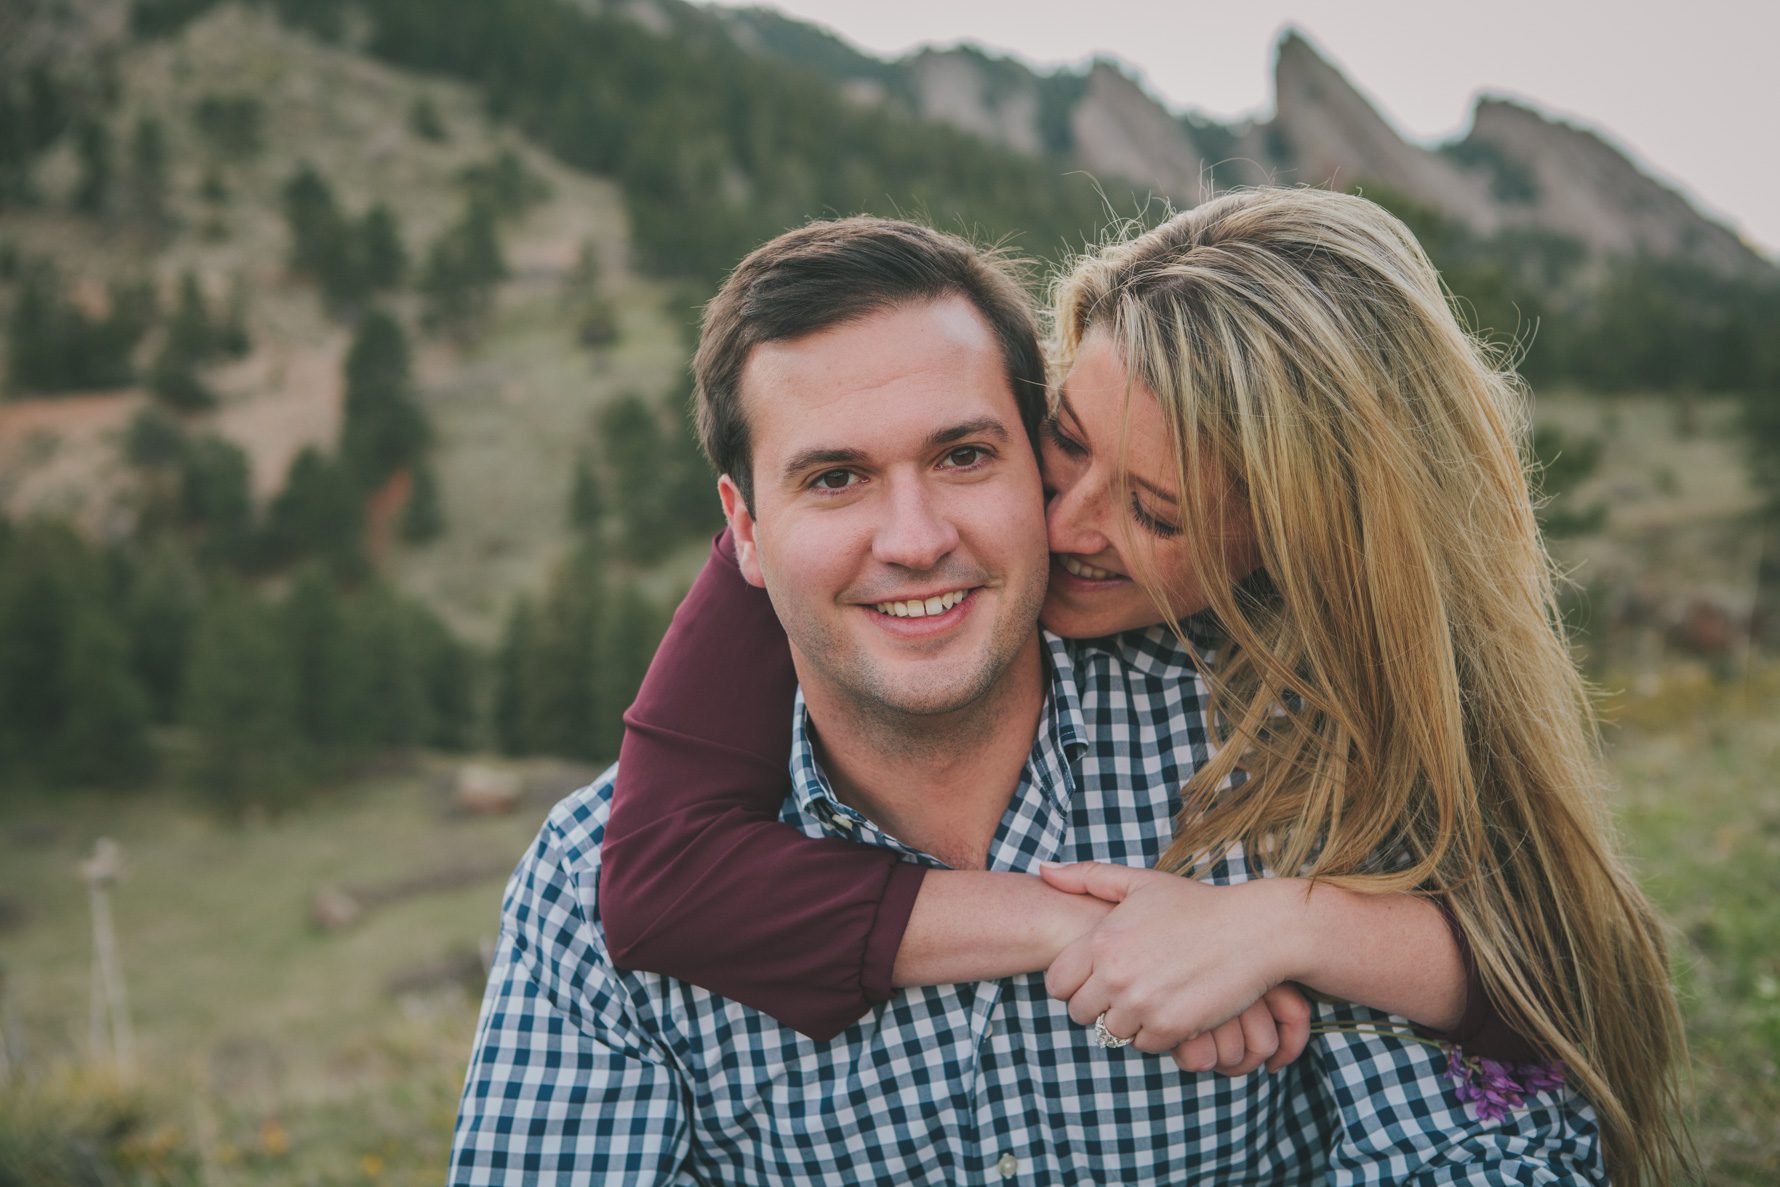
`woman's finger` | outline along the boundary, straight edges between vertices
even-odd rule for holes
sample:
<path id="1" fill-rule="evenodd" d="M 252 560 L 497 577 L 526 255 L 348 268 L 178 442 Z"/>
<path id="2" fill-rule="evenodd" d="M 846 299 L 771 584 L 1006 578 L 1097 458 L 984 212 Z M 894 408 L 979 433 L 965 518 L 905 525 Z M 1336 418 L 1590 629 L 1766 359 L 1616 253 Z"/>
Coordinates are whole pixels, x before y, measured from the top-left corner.
<path id="1" fill-rule="evenodd" d="M 1079 1025 L 1092 1026 L 1099 1015 L 1112 1009 L 1114 1004 L 1110 990 L 1101 979 L 1091 976 L 1068 998 L 1068 1012 L 1072 1020 Z M 1115 1032 L 1127 1035 L 1134 1032 L 1135 1024 L 1131 1031 Z"/>
<path id="2" fill-rule="evenodd" d="M 1110 902 L 1121 902 L 1134 886 L 1153 871 L 1111 863 L 1091 862 L 1079 862 L 1066 865 L 1040 864 L 1040 875 L 1051 887 L 1071 893 L 1086 894 Z"/>
<path id="3" fill-rule="evenodd" d="M 1122 1010 L 1116 1003 L 1105 1011 L 1104 1025 L 1107 1032 L 1115 1038 L 1128 1038 L 1135 1045 L 1141 1031 L 1141 1021 L 1130 1011 Z M 1099 1016 L 1097 1011 L 1095 1016 L 1089 1020 L 1090 1027 Z"/>
<path id="4" fill-rule="evenodd" d="M 1047 970 L 1045 976 L 1046 992 L 1054 999 L 1065 1002 L 1073 997 L 1090 976 L 1093 967 L 1091 953 L 1085 938 L 1067 945 L 1058 955 Z"/>

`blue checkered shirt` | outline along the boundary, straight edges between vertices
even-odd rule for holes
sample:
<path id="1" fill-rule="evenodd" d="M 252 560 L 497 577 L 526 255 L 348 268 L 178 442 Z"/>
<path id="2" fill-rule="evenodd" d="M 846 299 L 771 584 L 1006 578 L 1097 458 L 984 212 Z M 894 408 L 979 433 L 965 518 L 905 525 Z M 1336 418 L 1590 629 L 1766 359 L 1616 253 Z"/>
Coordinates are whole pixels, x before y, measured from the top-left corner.
<path id="1" fill-rule="evenodd" d="M 450 1175 L 452 1185 L 525 1183 L 1322 1184 L 1541 1184 L 1605 1182 L 1593 1115 L 1579 1097 L 1548 1093 L 1502 1123 L 1479 1123 L 1453 1094 L 1441 1051 L 1371 1034 L 1320 1037 L 1291 1069 L 1236 1078 L 1184 1074 L 1165 1056 L 1099 1048 L 1045 992 L 1041 974 L 903 990 L 832 1041 L 819 1044 L 759 1012 L 683 981 L 614 968 L 602 934 L 596 875 L 613 780 L 613 772 L 558 804 L 506 889 L 500 938 L 457 1121 Z M 1072 645 L 1047 636 L 1049 691 L 1036 740 L 988 854 L 989 869 L 1032 872 L 1041 860 L 1154 864 L 1171 832 L 1177 790 L 1208 753 L 1202 683 L 1172 634 L 1162 629 Z M 932 866 L 938 861 L 906 847 L 836 798 L 813 757 L 801 702 L 794 721 L 793 792 L 781 817 L 810 835 L 842 835 Z M 1402 1024 L 1359 1007 L 1321 1006 L 1319 1023 Z M 1233 854 L 1208 879 L 1232 883 L 1248 876 Z"/>

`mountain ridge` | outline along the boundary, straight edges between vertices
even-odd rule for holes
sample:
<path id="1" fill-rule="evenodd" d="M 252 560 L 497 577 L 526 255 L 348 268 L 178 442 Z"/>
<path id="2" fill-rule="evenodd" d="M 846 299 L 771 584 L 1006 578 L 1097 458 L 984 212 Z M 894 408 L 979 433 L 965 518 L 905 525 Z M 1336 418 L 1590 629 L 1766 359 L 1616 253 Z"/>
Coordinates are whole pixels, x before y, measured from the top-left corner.
<path id="1" fill-rule="evenodd" d="M 1473 99 L 1465 134 L 1427 146 L 1403 135 L 1301 28 L 1288 26 L 1275 44 L 1272 113 L 1226 123 L 1190 110 L 1174 110 L 1151 92 L 1130 65 L 1108 58 L 1047 71 L 969 42 L 947 47 L 924 46 L 896 59 L 877 58 L 824 29 L 764 8 L 706 9 L 746 47 L 850 84 L 853 96 L 894 105 L 1025 153 L 1055 156 L 1089 171 L 1110 173 L 1150 187 L 1180 206 L 1194 206 L 1219 189 L 1270 182 L 1386 188 L 1484 237 L 1510 230 L 1533 230 L 1575 239 L 1600 258 L 1647 255 L 1695 263 L 1726 276 L 1772 276 L 1780 267 L 1600 130 L 1543 112 L 1533 101 L 1482 91 Z M 610 10 L 628 11 L 663 0 L 607 0 Z M 1579 154 L 1587 169 L 1571 173 L 1561 165 Z"/>

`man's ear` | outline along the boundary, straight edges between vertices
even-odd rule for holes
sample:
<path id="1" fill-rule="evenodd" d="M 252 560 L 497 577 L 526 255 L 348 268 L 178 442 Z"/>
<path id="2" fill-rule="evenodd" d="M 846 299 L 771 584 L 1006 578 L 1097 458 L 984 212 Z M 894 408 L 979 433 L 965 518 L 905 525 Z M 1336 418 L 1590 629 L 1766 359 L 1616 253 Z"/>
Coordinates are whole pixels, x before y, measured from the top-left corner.
<path id="1" fill-rule="evenodd" d="M 728 474 L 723 474 L 719 480 L 719 493 L 725 515 L 733 536 L 739 567 L 744 579 L 758 588 L 765 588 L 764 576 L 760 567 L 756 537 L 756 524 L 738 487 Z"/>

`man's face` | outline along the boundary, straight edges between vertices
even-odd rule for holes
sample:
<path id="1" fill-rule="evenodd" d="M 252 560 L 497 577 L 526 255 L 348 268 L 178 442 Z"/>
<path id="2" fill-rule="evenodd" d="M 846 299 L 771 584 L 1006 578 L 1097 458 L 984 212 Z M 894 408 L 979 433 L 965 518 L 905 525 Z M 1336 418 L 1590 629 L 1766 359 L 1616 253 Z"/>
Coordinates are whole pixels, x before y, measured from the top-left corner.
<path id="1" fill-rule="evenodd" d="M 791 642 L 807 695 L 814 686 L 874 710 L 926 715 L 961 710 L 987 694 L 1032 636 L 1048 569 L 1041 481 L 994 335 L 981 315 L 961 296 L 893 308 L 807 336 L 755 346 L 743 370 L 740 390 L 750 425 L 755 505 L 751 515 L 727 475 L 719 484 L 745 578 L 767 589 Z"/>

